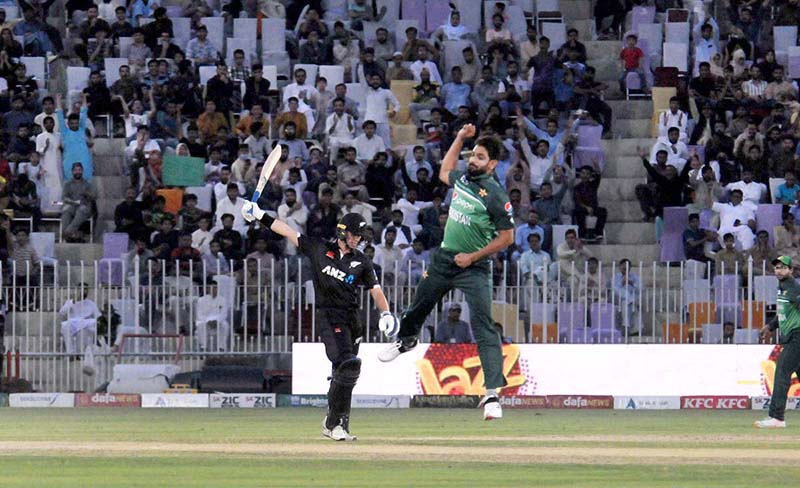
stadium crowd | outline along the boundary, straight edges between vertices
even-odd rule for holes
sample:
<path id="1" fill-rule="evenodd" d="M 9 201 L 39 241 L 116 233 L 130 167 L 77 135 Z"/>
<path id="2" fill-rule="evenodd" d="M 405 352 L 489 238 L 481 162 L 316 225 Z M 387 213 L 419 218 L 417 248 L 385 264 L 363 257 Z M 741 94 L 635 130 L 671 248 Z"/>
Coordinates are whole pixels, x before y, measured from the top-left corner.
<path id="1" fill-rule="evenodd" d="M 3 146 L 0 150 L 0 207 L 31 222 L 0 229 L 0 256 L 4 263 L 37 263 L 26 237 L 47 215 L 59 217 L 65 241 L 87 241 L 88 221 L 97 217 L 97 187 L 91 180 L 104 161 L 92 155 L 93 140 L 104 133 L 127 139 L 123 168 L 129 187 L 114 213 L 115 231 L 130 235 L 129 269 L 164 259 L 164 272 L 200 275 L 257 273 L 273 266 L 293 277 L 302 272 L 289 258 L 297 251 L 258 223 L 246 224 L 239 210 L 252 194 L 266 156 L 276 145 L 281 147 L 281 160 L 257 203 L 308 236 L 332 239 L 338 218 L 355 211 L 371 223 L 364 248 L 384 281 L 415 284 L 442 237 L 452 192 L 437 179 L 440 162 L 455 134 L 466 124 L 476 124 L 479 134 L 500 137 L 505 150 L 495 172 L 508 194 L 517 226 L 515 245 L 493 257 L 496 284 L 521 274 L 524 284 L 541 284 L 560 275 L 565 286 L 581 288 L 583 294 L 606 287 L 638 293 L 642 285 L 622 259 L 619 272 L 604 284 L 598 276 L 598 261 L 586 245 L 602 242 L 608 213 L 598 194 L 604 166 L 600 139 L 614 139 L 614 113 L 605 99 L 624 96 L 637 80 L 642 95 L 658 87 L 676 87 L 667 110 L 654 115 L 656 143 L 638 149 L 648 180 L 635 188 L 645 221 L 661 225 L 665 207 L 689 206 L 691 216 L 683 237 L 686 259 L 714 263 L 717 270 L 744 269 L 747 254 L 757 259 L 754 268 L 768 270 L 777 253 L 800 257 L 799 215 L 800 127 L 797 81 L 790 78 L 787 55 L 773 49 L 773 26 L 796 26 L 800 17 L 797 0 L 715 2 L 699 7 L 679 0 L 597 1 L 594 7 L 595 38 L 618 41 L 620 91 L 599 79 L 577 30 L 571 27 L 558 45 L 539 32 L 546 15 L 529 18 L 521 30 L 505 2 L 490 3 L 479 31 L 461 24 L 461 12 L 451 9 L 441 25 L 428 31 L 413 25 L 395 33 L 379 23 L 387 13 L 365 0 L 342 2 L 276 0 L 216 2 L 189 0 L 179 4 L 67 1 L 65 34 L 51 23 L 53 2 L 18 2 L 21 18 L 8 21 L 0 8 L 0 102 Z M 682 8 L 691 27 L 689 72 L 656 66 L 635 29 L 624 32 L 624 21 L 634 7 L 655 7 L 657 23 Z M 201 19 L 222 17 L 225 38 L 232 34 L 234 18 L 286 19 L 287 36 L 281 50 L 293 67 L 270 80 L 268 64 L 248 49 L 225 50 Z M 83 89 L 46 93 L 44 81 L 30 77 L 23 56 L 89 68 L 90 73 Z M 202 158 L 204 191 L 187 191 L 164 184 L 165 157 Z M 756 225 L 759 204 L 773 200 L 787 207 L 772 246 Z M 171 18 L 191 18 L 190 41 L 178 45 Z M 125 58 L 110 84 L 107 58 Z M 336 82 L 320 75 L 321 66 L 338 66 Z M 597 135 L 589 149 L 578 145 L 583 133 Z M 554 235 L 553 225 L 577 225 L 562 235 Z M 261 270 L 245 266 L 245 260 L 260 259 Z M 409 141 L 397 127 L 414 127 Z"/>

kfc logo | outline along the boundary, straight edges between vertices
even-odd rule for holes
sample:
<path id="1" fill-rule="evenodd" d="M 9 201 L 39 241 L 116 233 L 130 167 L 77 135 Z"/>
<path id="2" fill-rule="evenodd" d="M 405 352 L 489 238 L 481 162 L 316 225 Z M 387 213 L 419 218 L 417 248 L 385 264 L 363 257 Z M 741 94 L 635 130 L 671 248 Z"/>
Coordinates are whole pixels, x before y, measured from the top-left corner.
<path id="1" fill-rule="evenodd" d="M 691 397 L 681 397 L 681 409 L 712 409 L 716 410 L 743 409 L 750 409 L 749 397 L 743 396 L 693 396 Z"/>

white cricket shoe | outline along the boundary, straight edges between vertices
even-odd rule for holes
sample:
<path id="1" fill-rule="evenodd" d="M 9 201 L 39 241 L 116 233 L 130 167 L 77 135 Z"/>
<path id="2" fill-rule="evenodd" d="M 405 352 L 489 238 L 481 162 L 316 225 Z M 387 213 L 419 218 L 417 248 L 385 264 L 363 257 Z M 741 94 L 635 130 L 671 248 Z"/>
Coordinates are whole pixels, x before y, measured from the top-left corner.
<path id="1" fill-rule="evenodd" d="M 770 417 L 767 418 L 754 422 L 754 427 L 762 429 L 781 428 L 785 428 L 787 423 L 783 420 L 780 420 Z"/>
<path id="2" fill-rule="evenodd" d="M 378 359 L 382 362 L 389 362 L 395 359 L 400 355 L 413 349 L 417 344 L 416 338 L 412 342 L 408 342 L 398 339 L 387 347 L 378 353 Z"/>
<path id="3" fill-rule="evenodd" d="M 358 440 L 356 436 L 350 434 L 344 427 L 341 423 L 330 429 L 327 428 L 327 417 L 324 417 L 322 425 L 322 435 L 326 437 L 335 441 L 353 441 Z"/>
<path id="4" fill-rule="evenodd" d="M 485 420 L 502 419 L 502 407 L 497 396 L 493 395 L 489 396 L 485 396 L 478 405 L 483 407 L 484 411 L 483 416 Z"/>

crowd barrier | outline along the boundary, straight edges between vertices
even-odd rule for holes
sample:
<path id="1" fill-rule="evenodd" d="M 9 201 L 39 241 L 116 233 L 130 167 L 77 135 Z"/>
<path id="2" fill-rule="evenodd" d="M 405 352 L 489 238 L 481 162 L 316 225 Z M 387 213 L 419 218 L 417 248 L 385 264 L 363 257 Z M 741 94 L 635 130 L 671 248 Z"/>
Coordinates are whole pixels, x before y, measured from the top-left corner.
<path id="1" fill-rule="evenodd" d="M 241 356 L 292 352 L 293 345 L 319 341 L 309 261 L 296 257 L 282 260 L 244 260 L 224 269 L 194 262 L 149 261 L 128 267 L 125 260 L 106 259 L 89 263 L 42 263 L 35 268 L 13 264 L 0 269 L 0 309 L 4 316 L 4 350 L 13 353 L 13 362 L 6 361 L 4 373 L 29 380 L 37 391 L 92 391 L 99 377 L 90 378 L 82 373 L 87 345 L 106 344 L 92 348 L 98 371 L 110 371 L 117 360 L 123 334 L 178 336 L 184 337 L 179 363 L 183 371 L 198 368 L 210 355 Z M 593 344 L 760 343 L 758 332 L 774 311 L 776 284 L 762 263 L 761 269 L 750 261 L 746 267 L 712 272 L 710 265 L 637 263 L 628 269 L 630 285 L 619 286 L 621 273 L 618 262 L 602 263 L 594 274 L 587 263 L 579 269 L 573 262 L 530 269 L 520 262 L 493 262 L 493 319 L 501 326 L 505 340 L 515 343 Z M 399 315 L 410 303 L 425 267 L 396 265 L 390 269 L 382 268 L 379 277 L 393 312 Z M 435 339 L 437 325 L 443 321 L 451 304 L 461 304 L 461 320 L 470 323 L 470 309 L 459 291 L 450 291 L 424 324 L 421 339 L 426 343 Z M 65 336 L 69 321 L 64 306 L 70 298 L 75 301 L 85 298 L 96 302 L 100 316 L 87 327 Z M 366 289 L 360 294 L 359 315 L 365 327 L 364 343 L 387 342 L 377 328 L 379 314 Z M 126 359 L 152 363 L 176 355 L 176 345 L 162 341 L 145 350 L 129 347 L 123 351 Z M 225 311 L 212 322 L 204 322 L 203 301 L 207 295 L 220 297 Z M 72 349 L 65 348 L 67 339 L 72 341 Z"/>

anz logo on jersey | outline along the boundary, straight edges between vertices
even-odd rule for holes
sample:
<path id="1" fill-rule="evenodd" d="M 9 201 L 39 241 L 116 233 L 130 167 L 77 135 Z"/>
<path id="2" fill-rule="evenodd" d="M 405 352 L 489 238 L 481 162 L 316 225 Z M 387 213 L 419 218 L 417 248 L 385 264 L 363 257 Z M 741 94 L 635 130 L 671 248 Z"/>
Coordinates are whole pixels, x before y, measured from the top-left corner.
<path id="1" fill-rule="evenodd" d="M 329 265 L 322 269 L 322 273 L 332 277 L 338 280 L 338 281 L 347 283 L 352 285 L 355 279 L 354 275 L 347 273 L 338 269 L 331 265 Z"/>

